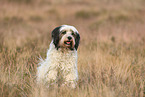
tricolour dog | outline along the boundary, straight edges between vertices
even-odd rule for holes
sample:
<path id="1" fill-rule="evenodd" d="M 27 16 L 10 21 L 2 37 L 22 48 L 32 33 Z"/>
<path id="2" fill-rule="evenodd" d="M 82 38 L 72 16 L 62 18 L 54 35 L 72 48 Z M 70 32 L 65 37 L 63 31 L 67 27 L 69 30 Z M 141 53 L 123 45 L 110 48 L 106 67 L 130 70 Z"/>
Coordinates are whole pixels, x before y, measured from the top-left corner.
<path id="1" fill-rule="evenodd" d="M 42 58 L 40 64 L 39 62 L 39 66 L 37 69 L 37 83 L 47 85 L 49 86 L 53 84 L 57 84 L 61 79 L 61 85 L 66 85 L 71 87 L 74 88 L 76 87 L 78 78 L 77 61 L 77 50 L 79 45 L 80 37 L 80 36 L 76 28 L 72 26 L 68 25 L 61 25 L 63 26 L 56 27 L 52 32 L 52 40 L 50 44 L 50 46 L 47 52 L 47 56 L 45 60 L 42 60 Z"/>

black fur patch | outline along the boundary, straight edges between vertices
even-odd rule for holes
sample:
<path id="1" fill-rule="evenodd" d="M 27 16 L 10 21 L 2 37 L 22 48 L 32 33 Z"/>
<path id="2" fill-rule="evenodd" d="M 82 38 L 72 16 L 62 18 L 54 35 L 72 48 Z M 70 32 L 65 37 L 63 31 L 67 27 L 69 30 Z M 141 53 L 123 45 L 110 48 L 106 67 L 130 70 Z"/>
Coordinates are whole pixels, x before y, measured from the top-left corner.
<path id="1" fill-rule="evenodd" d="M 75 39 L 75 46 L 74 46 L 77 51 L 79 44 L 80 40 L 80 36 L 77 32 L 77 35 Z"/>
<path id="2" fill-rule="evenodd" d="M 60 26 L 58 27 L 56 27 L 52 32 L 52 36 L 53 42 L 56 48 L 58 49 L 59 48 L 58 44 L 59 42 L 59 29 L 62 27 Z"/>

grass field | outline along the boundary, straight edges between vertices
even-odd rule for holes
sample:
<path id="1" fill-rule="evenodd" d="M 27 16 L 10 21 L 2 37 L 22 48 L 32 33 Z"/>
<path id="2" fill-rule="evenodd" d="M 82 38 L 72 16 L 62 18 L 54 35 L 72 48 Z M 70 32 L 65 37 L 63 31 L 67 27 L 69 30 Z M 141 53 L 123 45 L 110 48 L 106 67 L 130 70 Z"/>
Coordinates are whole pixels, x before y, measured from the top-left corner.
<path id="1" fill-rule="evenodd" d="M 68 0 L 7 0 L 0 0 L 0 97 L 144 97 L 145 95 L 145 6 L 145 0 Z M 78 67 L 79 77 L 78 86 L 74 89 L 69 89 L 66 87 L 57 87 L 57 85 L 52 88 L 38 87 L 35 82 L 36 76 L 36 69 L 39 62 L 39 57 L 46 58 L 46 52 L 49 46 L 51 39 L 51 31 L 57 26 L 63 25 L 61 24 L 66 24 L 73 25 L 77 28 L 80 34 L 81 38 L 80 45 L 78 51 Z"/>

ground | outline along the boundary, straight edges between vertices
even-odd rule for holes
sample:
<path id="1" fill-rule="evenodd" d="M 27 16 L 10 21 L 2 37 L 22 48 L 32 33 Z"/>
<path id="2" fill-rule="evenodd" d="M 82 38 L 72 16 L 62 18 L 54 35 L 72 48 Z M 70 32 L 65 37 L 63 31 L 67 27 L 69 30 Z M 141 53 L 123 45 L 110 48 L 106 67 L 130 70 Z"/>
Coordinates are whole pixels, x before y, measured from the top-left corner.
<path id="1" fill-rule="evenodd" d="M 145 27 L 145 0 L 69 0 L 71 1 L 63 0 L 4 0 L 0 0 L 0 97 L 69 97 L 141 97 L 145 96 Z M 78 51 L 78 66 L 79 78 L 78 85 L 76 89 L 69 89 L 65 87 L 57 87 L 57 85 L 51 88 L 46 88 L 42 86 L 37 86 L 35 81 L 36 77 L 36 69 L 39 62 L 39 58 L 41 57 L 45 59 L 47 50 L 49 46 L 51 39 L 51 31 L 57 26 L 59 26 L 63 24 L 67 24 L 75 26 L 78 30 L 80 34 L 81 38 L 80 45 Z"/>

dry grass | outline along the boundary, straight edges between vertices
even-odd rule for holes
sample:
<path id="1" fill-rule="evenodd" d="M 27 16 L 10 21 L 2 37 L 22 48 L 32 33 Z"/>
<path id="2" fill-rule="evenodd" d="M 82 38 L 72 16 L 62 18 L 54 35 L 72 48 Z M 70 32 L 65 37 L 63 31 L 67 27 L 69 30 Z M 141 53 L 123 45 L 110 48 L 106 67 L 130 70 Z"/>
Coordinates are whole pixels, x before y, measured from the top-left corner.
<path id="1" fill-rule="evenodd" d="M 8 0 L 0 0 L 0 97 L 144 97 L 145 95 L 145 7 L 144 9 L 145 1 L 143 0 L 83 0 L 69 0 L 71 1 L 64 0 L 60 1 L 54 0 Z M 73 90 L 66 87 L 59 87 L 55 86 L 50 88 L 46 88 L 42 86 L 37 86 L 35 82 L 37 65 L 39 61 L 39 57 L 45 58 L 48 47 L 51 40 L 51 32 L 53 28 L 63 24 L 68 24 L 73 25 L 79 30 L 81 37 L 81 41 L 80 46 L 78 50 L 78 61 L 79 79 L 77 88 Z"/>

